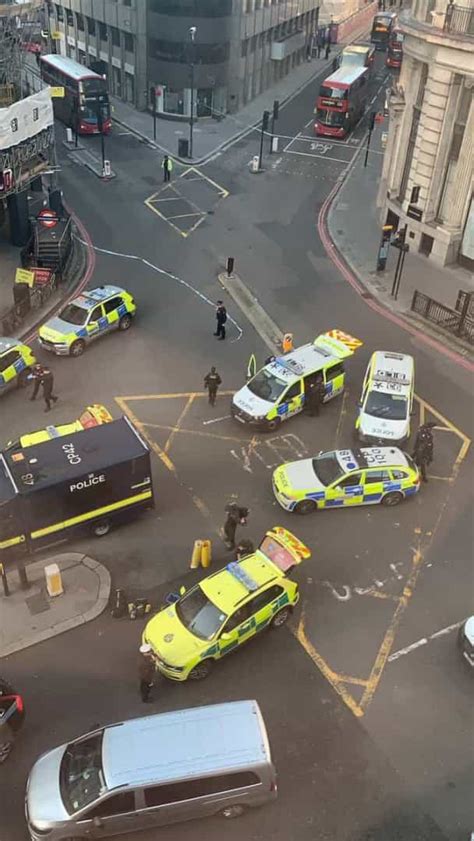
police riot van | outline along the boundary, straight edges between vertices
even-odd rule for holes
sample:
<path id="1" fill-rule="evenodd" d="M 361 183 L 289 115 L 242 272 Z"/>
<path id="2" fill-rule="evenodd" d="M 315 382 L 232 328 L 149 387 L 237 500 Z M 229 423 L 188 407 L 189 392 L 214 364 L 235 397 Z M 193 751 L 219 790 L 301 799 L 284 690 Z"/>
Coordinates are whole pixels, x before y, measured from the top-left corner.
<path id="1" fill-rule="evenodd" d="M 79 529 L 89 527 L 96 536 L 106 535 L 112 523 L 145 508 L 154 507 L 149 448 L 127 418 L 123 418 L 23 447 L 21 441 L 0 453 L 0 551 L 2 558 L 7 556 L 6 550 L 13 559 L 62 538 L 67 538 Z"/>
<path id="2" fill-rule="evenodd" d="M 265 431 L 275 430 L 285 420 L 303 410 L 307 393 L 312 384 L 322 378 L 324 386 L 324 395 L 323 402 L 327 402 L 343 392 L 345 380 L 344 360 L 352 355 L 364 343 L 336 328 L 318 336 L 315 340 L 269 362 L 250 379 L 245 386 L 234 394 L 231 405 L 231 414 L 239 423 L 253 425 Z"/>
<path id="3" fill-rule="evenodd" d="M 377 444 L 387 442 L 400 444 L 406 441 L 410 434 L 410 420 L 412 412 L 414 389 L 414 360 L 410 355 L 376 350 L 372 355 L 368 365 L 363 384 L 358 415 L 355 426 L 358 439 L 364 443 Z"/>

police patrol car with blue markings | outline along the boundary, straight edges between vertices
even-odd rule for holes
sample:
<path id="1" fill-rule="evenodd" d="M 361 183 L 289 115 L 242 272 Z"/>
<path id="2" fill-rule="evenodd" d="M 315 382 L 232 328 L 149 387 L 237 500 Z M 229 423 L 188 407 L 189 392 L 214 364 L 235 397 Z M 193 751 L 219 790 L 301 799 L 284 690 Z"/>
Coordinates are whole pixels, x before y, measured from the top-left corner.
<path id="1" fill-rule="evenodd" d="M 374 447 L 349 450 L 338 450 L 322 452 L 317 457 L 286 463 L 279 466 L 273 473 L 273 491 L 278 502 L 286 511 L 307 514 L 321 508 L 342 507 L 381 503 L 387 506 L 397 505 L 405 498 L 418 492 L 420 485 L 420 476 L 417 467 L 409 455 L 394 447 Z"/>
<path id="2" fill-rule="evenodd" d="M 136 311 L 136 305 L 132 296 L 122 288 L 110 284 L 87 291 L 66 305 L 60 313 L 45 323 L 39 330 L 39 342 L 44 349 L 59 355 L 80 356 L 90 342 L 116 329 L 124 331 L 130 327 Z"/>
<path id="3" fill-rule="evenodd" d="M 368 444 L 401 443 L 407 440 L 410 434 L 410 420 L 413 406 L 414 386 L 414 360 L 410 355 L 376 350 L 371 356 L 364 379 L 359 408 L 359 414 L 355 424 L 357 436 L 361 441 Z"/>
<path id="4" fill-rule="evenodd" d="M 305 398 L 312 384 L 321 378 L 324 385 L 324 402 L 328 402 L 343 391 L 345 382 L 344 360 L 352 355 L 364 343 L 336 328 L 318 336 L 315 340 L 271 361 L 256 373 L 233 397 L 230 414 L 240 423 L 254 425 L 266 431 L 275 430 L 281 422 L 304 410 Z"/>
<path id="5" fill-rule="evenodd" d="M 36 359 L 30 347 L 24 344 L 16 338 L 0 337 L 0 395 L 4 394 L 13 387 L 24 387 L 27 383 L 29 374 L 30 376 L 32 366 L 36 363 Z"/>

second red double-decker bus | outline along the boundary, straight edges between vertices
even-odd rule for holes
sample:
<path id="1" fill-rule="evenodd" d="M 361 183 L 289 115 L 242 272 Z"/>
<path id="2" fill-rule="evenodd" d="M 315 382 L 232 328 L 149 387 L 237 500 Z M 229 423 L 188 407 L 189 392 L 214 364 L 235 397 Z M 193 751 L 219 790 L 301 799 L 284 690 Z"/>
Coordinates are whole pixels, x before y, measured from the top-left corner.
<path id="1" fill-rule="evenodd" d="M 400 68 L 402 63 L 404 34 L 399 29 L 395 29 L 391 34 L 388 44 L 388 48 L 386 62 L 386 66 L 393 68 Z"/>
<path id="2" fill-rule="evenodd" d="M 369 88 L 368 82 L 369 74 L 369 67 L 362 67 L 343 66 L 325 80 L 321 85 L 316 105 L 315 133 L 319 136 L 328 136 L 338 138 L 344 138 L 358 122 L 363 114 L 368 100 Z"/>
<path id="3" fill-rule="evenodd" d="M 53 87 L 62 87 L 65 95 L 53 99 L 55 116 L 80 134 L 94 134 L 102 131 L 106 134 L 110 132 L 112 125 L 106 79 L 88 68 L 67 57 L 52 54 L 41 57 L 41 76 L 46 83 Z"/>

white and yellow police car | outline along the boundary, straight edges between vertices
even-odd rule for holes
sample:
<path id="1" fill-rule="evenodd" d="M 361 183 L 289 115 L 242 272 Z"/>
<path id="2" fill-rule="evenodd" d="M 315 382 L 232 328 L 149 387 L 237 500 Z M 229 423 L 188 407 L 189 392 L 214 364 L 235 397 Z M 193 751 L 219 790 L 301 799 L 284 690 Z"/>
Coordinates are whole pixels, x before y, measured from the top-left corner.
<path id="1" fill-rule="evenodd" d="M 321 452 L 317 457 L 286 463 L 280 466 L 273 472 L 273 491 L 278 502 L 286 511 L 307 514 L 319 509 L 381 503 L 387 506 L 397 505 L 405 498 L 417 493 L 420 487 L 420 477 L 417 467 L 409 455 L 394 447 L 381 447 Z"/>
<path id="2" fill-rule="evenodd" d="M 368 365 L 363 384 L 358 416 L 355 424 L 357 437 L 366 444 L 401 443 L 407 440 L 410 434 L 410 420 L 413 406 L 414 384 L 414 360 L 410 355 L 376 350 L 372 355 Z"/>
<path id="3" fill-rule="evenodd" d="M 32 366 L 36 363 L 36 359 L 30 347 L 24 344 L 16 338 L 0 337 L 0 396 L 12 388 L 16 386 L 22 387 L 26 385 Z"/>
<path id="4" fill-rule="evenodd" d="M 40 345 L 46 350 L 61 355 L 80 356 L 84 351 L 87 344 L 113 330 L 126 330 L 130 327 L 136 311 L 136 305 L 132 296 L 122 288 L 111 285 L 105 285 L 85 292 L 64 307 L 59 314 L 41 326 L 38 333 Z"/>
<path id="5" fill-rule="evenodd" d="M 276 429 L 281 422 L 302 411 L 304 407 L 306 393 L 312 382 L 322 377 L 325 390 L 324 402 L 328 402 L 343 391 L 345 380 L 343 360 L 351 356 L 363 343 L 359 340 L 339 330 L 333 329 L 319 336 L 315 340 L 269 362 L 250 379 L 245 386 L 235 393 L 231 405 L 231 415 L 242 424 L 249 424 L 268 431 Z"/>

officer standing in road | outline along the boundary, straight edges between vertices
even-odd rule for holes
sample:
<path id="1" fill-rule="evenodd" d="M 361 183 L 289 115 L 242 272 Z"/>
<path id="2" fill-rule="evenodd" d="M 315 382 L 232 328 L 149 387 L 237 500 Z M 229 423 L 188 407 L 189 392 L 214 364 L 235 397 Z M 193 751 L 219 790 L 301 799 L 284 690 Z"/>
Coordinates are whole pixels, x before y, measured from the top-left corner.
<path id="1" fill-rule="evenodd" d="M 36 364 L 33 369 L 32 377 L 34 380 L 34 386 L 32 395 L 29 400 L 33 401 L 36 399 L 40 385 L 43 387 L 43 396 L 46 404 L 45 413 L 51 409 L 51 401 L 56 404 L 58 397 L 53 394 L 54 378 L 52 371 L 48 367 Z"/>
<path id="2" fill-rule="evenodd" d="M 215 405 L 218 387 L 221 385 L 222 381 L 220 376 L 217 371 L 215 366 L 212 366 L 210 372 L 205 376 L 204 381 L 204 385 L 208 390 L 209 399 L 209 403 L 212 407 Z"/>
<path id="3" fill-rule="evenodd" d="M 43 367 L 38 363 L 33 366 L 32 372 L 27 379 L 31 379 L 34 382 L 32 394 L 29 401 L 34 401 L 36 398 L 41 384 L 41 380 L 43 372 Z"/>
<path id="4" fill-rule="evenodd" d="M 227 516 L 224 526 L 225 543 L 228 549 L 232 549 L 235 548 L 235 536 L 237 525 L 246 525 L 249 512 L 248 508 L 239 506 L 235 503 L 230 503 L 224 508 Z"/>
<path id="5" fill-rule="evenodd" d="M 173 162 L 166 153 L 162 161 L 163 174 L 163 178 L 164 182 L 170 182 L 171 178 L 171 174 L 173 167 Z"/>
<path id="6" fill-rule="evenodd" d="M 419 427 L 416 437 L 412 456 L 420 471 L 422 481 L 428 483 L 427 472 L 427 466 L 433 461 L 434 449 L 434 443 L 432 430 L 437 424 L 430 422 Z"/>
<path id="7" fill-rule="evenodd" d="M 225 324 L 227 320 L 227 314 L 226 309 L 221 300 L 216 301 L 216 311 L 217 329 L 214 335 L 218 337 L 221 340 L 225 340 L 226 333 Z"/>
<path id="8" fill-rule="evenodd" d="M 324 399 L 325 393 L 325 388 L 322 375 L 318 374 L 316 378 L 309 383 L 307 391 L 305 395 L 305 403 L 309 416 L 320 416 L 320 409 Z"/>
<path id="9" fill-rule="evenodd" d="M 152 648 L 149 644 L 142 644 L 139 649 L 139 688 L 142 702 L 147 703 L 151 702 L 150 694 L 154 684 L 156 669 Z"/>

